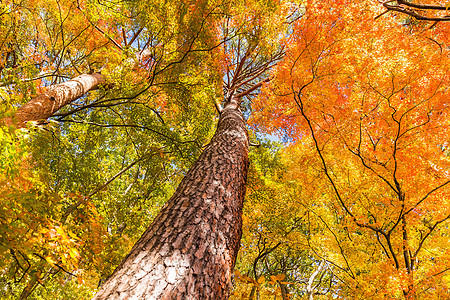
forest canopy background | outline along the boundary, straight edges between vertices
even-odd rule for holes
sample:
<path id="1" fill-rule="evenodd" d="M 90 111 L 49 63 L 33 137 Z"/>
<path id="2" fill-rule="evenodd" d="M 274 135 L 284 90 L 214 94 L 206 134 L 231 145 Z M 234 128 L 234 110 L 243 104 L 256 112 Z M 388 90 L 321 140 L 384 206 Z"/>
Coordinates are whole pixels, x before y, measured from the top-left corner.
<path id="1" fill-rule="evenodd" d="M 299 1 L 173 1 L 8 0 L 0 2 L 0 256 L 0 298 L 5 299 L 90 299 L 132 247 L 163 206 L 213 136 L 219 114 L 216 108 L 224 104 L 235 74 L 241 73 L 239 61 L 252 61 L 240 80 L 241 108 L 248 125 L 251 145 L 246 196 L 243 211 L 243 232 L 231 290 L 231 299 L 444 299 L 450 292 L 450 260 L 449 245 L 450 192 L 449 153 L 450 20 L 447 1 Z M 56 84 L 69 83 L 83 75 L 87 82 L 72 99 L 65 94 L 48 94 Z M 29 109 L 24 105 L 36 99 L 43 101 Z M 42 116 L 38 107 L 47 107 Z"/>

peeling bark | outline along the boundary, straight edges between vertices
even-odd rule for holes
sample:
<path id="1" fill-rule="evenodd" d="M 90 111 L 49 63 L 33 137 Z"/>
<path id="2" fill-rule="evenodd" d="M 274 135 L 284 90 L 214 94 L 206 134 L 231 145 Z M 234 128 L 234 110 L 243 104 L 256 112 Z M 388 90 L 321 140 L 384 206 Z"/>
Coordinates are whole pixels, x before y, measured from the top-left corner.
<path id="1" fill-rule="evenodd" d="M 5 118 L 3 122 L 7 125 L 14 124 L 19 127 L 24 127 L 28 121 L 35 121 L 44 120 L 50 117 L 61 108 L 66 105 L 71 103 L 84 95 L 88 92 L 97 89 L 100 85 L 105 83 L 105 80 L 100 73 L 96 73 L 92 74 L 83 74 L 66 82 L 52 86 L 44 93 L 35 97 L 18 109 L 13 118 Z"/>
<path id="2" fill-rule="evenodd" d="M 248 136 L 244 120 L 236 101 L 230 101 L 224 108 L 221 114 L 216 132 L 211 141 L 184 178 L 174 194 L 168 201 L 156 218 L 97 294 L 93 299 L 228 299 L 232 273 L 240 243 L 242 231 L 242 210 L 248 165 Z"/>

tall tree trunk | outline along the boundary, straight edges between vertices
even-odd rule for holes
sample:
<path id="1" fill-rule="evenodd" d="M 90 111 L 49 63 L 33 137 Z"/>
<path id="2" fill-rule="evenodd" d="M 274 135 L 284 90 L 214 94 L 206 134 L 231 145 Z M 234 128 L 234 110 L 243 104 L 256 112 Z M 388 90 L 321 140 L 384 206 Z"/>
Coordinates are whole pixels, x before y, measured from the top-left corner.
<path id="1" fill-rule="evenodd" d="M 85 94 L 90 91 L 97 89 L 100 85 L 105 83 L 103 76 L 99 73 L 95 73 L 93 74 L 83 74 L 66 82 L 52 86 L 44 93 L 35 97 L 22 106 L 18 110 L 13 118 L 6 118 L 2 121 L 7 125 L 14 124 L 19 127 L 24 127 L 27 121 L 32 121 L 45 120 L 53 115 L 57 111 L 64 106 L 71 103 Z"/>
<path id="2" fill-rule="evenodd" d="M 231 277 L 239 247 L 242 230 L 242 209 L 248 165 L 248 135 L 243 117 L 238 108 L 238 99 L 233 99 L 226 104 L 221 114 L 215 135 L 180 184 L 175 193 L 168 201 L 156 218 L 97 294 L 94 299 L 228 299 Z"/>

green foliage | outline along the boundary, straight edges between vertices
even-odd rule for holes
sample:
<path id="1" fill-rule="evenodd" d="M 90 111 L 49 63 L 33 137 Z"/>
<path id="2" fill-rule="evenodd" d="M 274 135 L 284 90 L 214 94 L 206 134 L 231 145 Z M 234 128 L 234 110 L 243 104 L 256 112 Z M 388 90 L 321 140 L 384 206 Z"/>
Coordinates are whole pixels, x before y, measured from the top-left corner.
<path id="1" fill-rule="evenodd" d="M 303 203 L 302 195 L 297 191 L 298 187 L 289 180 L 288 168 L 282 151 L 283 145 L 277 142 L 263 140 L 260 147 L 253 150 L 250 155 L 251 163 L 248 178 L 248 184 L 244 210 L 242 244 L 236 267 L 235 280 L 232 299 L 249 299 L 254 296 L 263 299 L 290 295 L 291 299 L 301 299 L 306 295 L 305 288 L 310 276 L 320 264 L 320 257 L 309 248 L 307 240 L 311 233 L 311 228 L 307 226 L 308 212 Z M 317 285 L 316 290 L 324 291 L 332 279 L 328 270 L 324 268 L 320 274 L 321 282 Z"/>
<path id="2" fill-rule="evenodd" d="M 109 86 L 87 94 L 75 104 L 64 107 L 43 130 L 17 130 L 0 126 L 0 188 L 2 204 L 0 212 L 0 250 L 3 258 L 0 267 L 0 298 L 16 297 L 28 290 L 33 290 L 29 299 L 89 299 L 101 281 L 110 275 L 173 192 L 182 177 L 213 133 L 215 113 L 212 99 L 219 96 L 221 78 L 215 64 L 215 54 L 210 51 L 216 43 L 213 22 L 223 14 L 219 4 L 205 1 L 192 5 L 163 1 L 117 1 L 106 4 L 98 1 L 61 1 L 55 2 L 23 1 L 19 3 L 2 3 L 0 15 L 0 117 L 9 117 L 14 109 L 52 84 L 85 72 L 101 71 Z M 152 55 L 139 58 L 135 55 L 146 49 Z"/>

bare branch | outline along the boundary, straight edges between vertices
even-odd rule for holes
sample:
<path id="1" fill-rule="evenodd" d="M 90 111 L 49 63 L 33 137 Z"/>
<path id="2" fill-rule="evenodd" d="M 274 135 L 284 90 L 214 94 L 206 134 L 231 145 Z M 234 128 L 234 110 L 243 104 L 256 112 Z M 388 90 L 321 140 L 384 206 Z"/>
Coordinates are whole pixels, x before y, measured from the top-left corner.
<path id="1" fill-rule="evenodd" d="M 216 110 L 217 110 L 219 114 L 221 114 L 223 110 L 223 108 L 221 104 L 217 98 L 215 98 L 215 104 Z"/>
<path id="2" fill-rule="evenodd" d="M 450 15 L 440 16 L 426 16 L 419 10 L 432 11 L 430 12 L 439 11 L 447 11 L 447 8 L 444 6 L 421 4 L 412 3 L 407 1 L 401 0 L 397 0 L 397 5 L 389 4 L 393 1 L 389 0 L 387 1 L 381 2 L 382 4 L 387 10 L 399 12 L 413 17 L 418 20 L 431 21 L 437 21 L 435 22 L 444 21 L 450 21 Z"/>
<path id="3" fill-rule="evenodd" d="M 259 88 L 266 82 L 270 81 L 270 78 L 268 78 L 264 80 L 253 85 L 253 86 L 246 90 L 242 92 L 235 96 L 238 98 L 240 98 L 250 94 L 250 93 Z"/>
<path id="4" fill-rule="evenodd" d="M 397 0 L 397 3 L 400 5 L 404 5 L 410 7 L 421 9 L 432 10 L 441 10 L 446 11 L 448 10 L 447 7 L 443 6 L 435 5 L 421 4 L 413 3 L 408 1 L 402 0 Z"/>
<path id="5" fill-rule="evenodd" d="M 405 215 L 409 213 L 422 203 L 424 201 L 433 193 L 443 187 L 450 183 L 450 180 L 447 181 L 439 185 L 426 194 L 422 199 L 418 201 L 415 205 L 405 212 Z"/>
<path id="6" fill-rule="evenodd" d="M 132 45 L 135 40 L 139 35 L 143 29 L 143 27 L 141 27 L 134 35 L 128 43 L 128 45 Z"/>
<path id="7" fill-rule="evenodd" d="M 430 227 L 429 226 L 429 230 L 425 236 L 420 240 L 419 245 L 415 252 L 412 256 L 412 258 L 416 258 L 423 245 L 426 240 L 436 228 L 438 225 L 444 222 L 450 218 L 450 215 L 447 215 L 446 217 L 438 221 L 436 221 L 434 225 Z"/>

